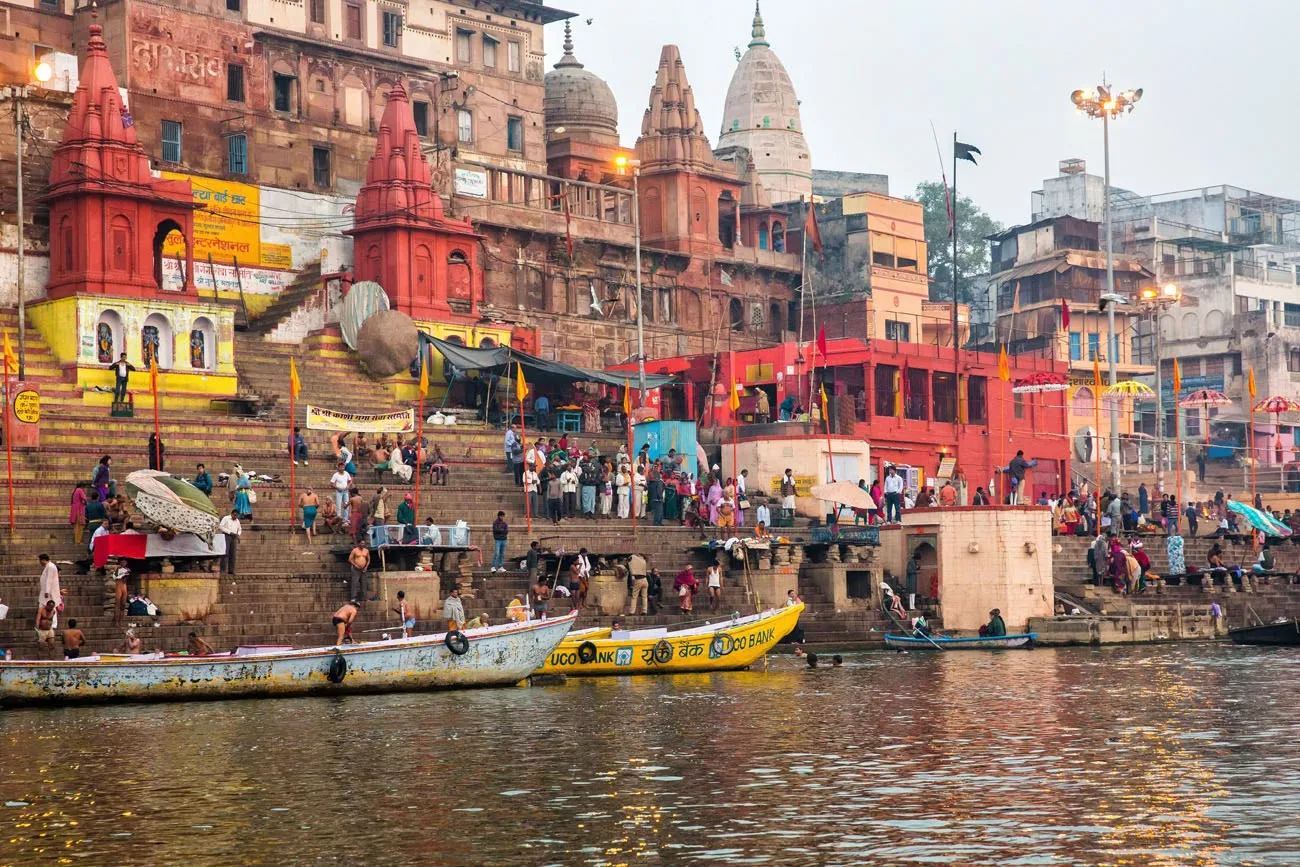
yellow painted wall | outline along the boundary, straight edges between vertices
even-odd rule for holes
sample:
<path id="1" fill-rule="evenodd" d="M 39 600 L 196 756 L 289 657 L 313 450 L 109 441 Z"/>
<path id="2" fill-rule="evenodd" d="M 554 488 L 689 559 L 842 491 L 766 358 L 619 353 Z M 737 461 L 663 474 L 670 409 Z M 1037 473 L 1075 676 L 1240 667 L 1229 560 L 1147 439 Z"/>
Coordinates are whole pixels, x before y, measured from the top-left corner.
<path id="1" fill-rule="evenodd" d="M 62 365 L 75 362 L 78 354 L 79 336 L 77 325 L 77 306 L 75 297 L 36 302 L 26 307 L 26 315 L 40 333 L 56 358 Z"/>

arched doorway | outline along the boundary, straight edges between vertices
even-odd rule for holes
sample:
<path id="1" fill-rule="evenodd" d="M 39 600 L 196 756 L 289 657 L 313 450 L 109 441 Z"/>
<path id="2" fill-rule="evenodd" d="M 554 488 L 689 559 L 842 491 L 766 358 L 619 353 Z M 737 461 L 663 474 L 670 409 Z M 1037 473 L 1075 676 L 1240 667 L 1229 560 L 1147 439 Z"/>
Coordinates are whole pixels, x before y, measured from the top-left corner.
<path id="1" fill-rule="evenodd" d="M 455 250 L 449 254 L 447 262 L 447 292 L 448 298 L 466 301 L 471 300 L 472 284 L 468 257 L 463 251 Z"/>
<path id="2" fill-rule="evenodd" d="M 164 247 L 168 236 L 174 232 L 180 236 L 182 246 L 186 246 L 188 241 L 184 236 L 182 226 L 173 219 L 165 219 L 159 223 L 154 234 L 152 245 L 153 257 L 153 275 L 155 282 L 159 289 L 165 289 L 163 274 Z M 182 273 L 178 289 L 183 290 L 185 283 L 185 277 Z"/>
<path id="3" fill-rule="evenodd" d="M 173 352 L 174 342 L 172 326 L 167 317 L 159 313 L 152 313 L 146 319 L 141 330 L 141 356 L 143 367 L 148 368 L 156 355 L 158 369 L 171 369 L 173 365 Z"/>
<path id="4" fill-rule="evenodd" d="M 729 300 L 729 320 L 731 331 L 742 332 L 745 330 L 745 321 L 743 305 L 741 301 L 735 297 Z"/>
<path id="5" fill-rule="evenodd" d="M 940 579 L 938 571 L 937 549 L 931 537 L 921 537 L 909 541 L 909 558 L 914 557 L 919 559 L 916 591 L 918 600 L 925 599 L 938 600 L 940 593 Z"/>

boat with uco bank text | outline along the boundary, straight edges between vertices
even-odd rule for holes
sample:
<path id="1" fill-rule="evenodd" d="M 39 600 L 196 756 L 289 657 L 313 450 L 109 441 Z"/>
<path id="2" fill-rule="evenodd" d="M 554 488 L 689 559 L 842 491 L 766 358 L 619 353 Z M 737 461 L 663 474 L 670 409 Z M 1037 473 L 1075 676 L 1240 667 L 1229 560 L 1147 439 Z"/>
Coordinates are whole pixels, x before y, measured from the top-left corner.
<path id="1" fill-rule="evenodd" d="M 748 667 L 761 658 L 794 629 L 805 605 L 800 603 L 747 616 L 734 615 L 713 622 L 678 630 L 670 630 L 666 627 L 610 631 L 608 635 L 583 631 L 567 639 L 549 655 L 539 674 L 561 674 L 577 676 L 662 674 L 738 670 Z"/>

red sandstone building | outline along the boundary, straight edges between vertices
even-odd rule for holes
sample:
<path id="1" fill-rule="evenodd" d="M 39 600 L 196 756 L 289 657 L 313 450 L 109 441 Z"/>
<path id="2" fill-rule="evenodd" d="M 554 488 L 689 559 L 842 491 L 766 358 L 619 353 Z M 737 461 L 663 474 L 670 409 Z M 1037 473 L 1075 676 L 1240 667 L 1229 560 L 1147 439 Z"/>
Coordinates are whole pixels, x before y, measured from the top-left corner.
<path id="1" fill-rule="evenodd" d="M 867 441 L 871 446 L 872 479 L 881 475 L 886 464 L 917 468 L 926 480 L 950 474 L 945 458 L 966 472 L 970 493 L 990 480 L 1020 449 L 1039 462 L 1028 481 L 1033 496 L 1070 488 L 1067 412 L 1062 393 L 1016 394 L 1011 391 L 1016 381 L 1042 371 L 1065 377 L 1066 364 L 1049 360 L 1012 358 L 1009 383 L 998 379 L 996 354 L 963 351 L 955 371 L 952 348 L 879 340 L 837 339 L 828 341 L 826 359 L 818 358 L 815 372 L 810 368 L 816 345 L 803 346 L 789 342 L 768 348 L 722 353 L 714 355 L 686 356 L 649 362 L 647 372 L 676 374 L 683 384 L 666 388 L 660 398 L 664 418 L 701 419 L 727 437 L 733 420 L 727 388 L 733 380 L 747 390 L 739 411 L 739 440 L 789 437 L 815 446 L 825 442 L 823 426 L 788 423 L 751 426 L 755 388 L 767 392 L 774 420 L 781 402 L 791 394 L 800 405 L 808 405 L 811 383 L 825 383 L 832 434 Z"/>

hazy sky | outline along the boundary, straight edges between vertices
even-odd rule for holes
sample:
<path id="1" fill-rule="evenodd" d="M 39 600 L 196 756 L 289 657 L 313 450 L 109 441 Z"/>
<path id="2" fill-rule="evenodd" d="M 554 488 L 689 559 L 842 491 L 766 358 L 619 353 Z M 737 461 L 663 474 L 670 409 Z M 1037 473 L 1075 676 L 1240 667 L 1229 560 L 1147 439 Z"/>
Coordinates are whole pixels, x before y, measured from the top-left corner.
<path id="1" fill-rule="evenodd" d="M 889 174 L 892 195 L 909 195 L 918 181 L 938 178 L 938 160 L 929 125 L 933 121 L 949 163 L 952 130 L 984 152 L 979 168 L 961 163 L 960 189 L 1005 224 L 1028 221 L 1030 195 L 1064 158 L 1086 158 L 1090 172 L 1102 174 L 1102 124 L 1077 113 L 1068 99 L 1072 89 L 1098 84 L 1103 72 L 1120 88 L 1143 87 L 1145 94 L 1134 113 L 1112 124 L 1112 184 L 1147 194 L 1228 183 L 1276 195 L 1300 198 L 1294 94 L 1300 82 L 1295 40 L 1300 28 L 1300 4 L 1289 0 L 1094 0 L 1079 5 L 1043 0 L 893 0 L 763 0 L 763 15 L 769 41 L 795 82 L 814 167 Z M 710 141 L 716 148 L 726 88 L 736 65 L 732 48 L 748 44 L 753 5 L 749 0 L 546 0 L 578 14 L 573 26 L 577 57 L 609 82 L 619 100 L 621 137 L 627 146 L 635 142 L 663 43 L 678 44 Z M 548 70 L 562 52 L 562 23 L 547 31 Z"/>

